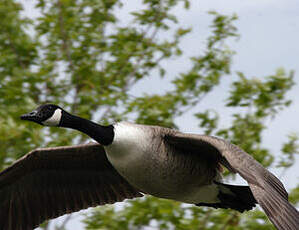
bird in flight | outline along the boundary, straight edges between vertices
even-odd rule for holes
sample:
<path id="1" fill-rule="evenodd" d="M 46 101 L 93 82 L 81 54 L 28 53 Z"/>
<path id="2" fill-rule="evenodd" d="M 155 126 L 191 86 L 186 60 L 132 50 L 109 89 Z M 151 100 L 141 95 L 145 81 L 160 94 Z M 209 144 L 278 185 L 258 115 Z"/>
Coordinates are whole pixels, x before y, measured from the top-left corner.
<path id="1" fill-rule="evenodd" d="M 46 104 L 40 106 L 32 112 L 21 116 L 21 119 L 31 121 L 46 126 L 54 126 L 74 129 L 84 133 L 97 142 L 72 146 L 45 148 L 36 149 L 30 152 L 0 173 L 0 230 L 32 230 L 45 220 L 90 207 L 118 202 L 127 199 L 140 197 L 147 194 L 162 198 L 170 199 L 195 205 L 236 210 L 240 212 L 251 210 L 257 203 L 261 206 L 270 220 L 278 230 L 299 230 L 299 211 L 288 202 L 288 194 L 279 179 L 266 169 L 251 156 L 235 145 L 225 140 L 212 136 L 184 133 L 164 127 L 143 125 L 126 122 L 121 122 L 106 126 L 101 125 L 69 113 L 57 105 Z M 226 184 L 221 181 L 221 169 L 222 165 L 232 172 L 240 174 L 247 182 L 249 186 L 243 186 Z"/>

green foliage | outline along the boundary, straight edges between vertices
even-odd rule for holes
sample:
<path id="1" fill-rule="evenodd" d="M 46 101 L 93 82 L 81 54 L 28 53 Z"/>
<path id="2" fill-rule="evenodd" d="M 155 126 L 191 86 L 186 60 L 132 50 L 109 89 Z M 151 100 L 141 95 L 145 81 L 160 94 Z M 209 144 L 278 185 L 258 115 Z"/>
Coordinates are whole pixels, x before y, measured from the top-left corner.
<path id="1" fill-rule="evenodd" d="M 299 139 L 297 135 L 295 134 L 291 134 L 288 136 L 289 140 L 289 141 L 282 146 L 282 155 L 278 166 L 287 168 L 294 165 L 295 161 L 295 154 L 299 154 Z"/>
<path id="2" fill-rule="evenodd" d="M 295 157 L 299 150 L 297 135 L 290 135 L 288 142 L 282 145 L 282 153 L 278 161 L 263 144 L 263 133 L 267 128 L 264 122 L 270 122 L 283 109 L 292 103 L 287 97 L 287 93 L 294 84 L 293 73 L 279 69 L 272 75 L 261 78 L 249 78 L 240 72 L 232 83 L 227 100 L 227 106 L 233 111 L 231 124 L 224 128 L 218 126 L 221 119 L 221 112 L 216 108 L 196 112 L 194 108 L 209 95 L 213 95 L 221 81 L 230 81 L 232 59 L 234 52 L 228 48 L 228 40 L 239 37 L 234 23 L 237 17 L 210 12 L 212 17 L 211 34 L 206 39 L 206 48 L 198 55 L 190 58 L 191 65 L 190 69 L 172 78 L 167 75 L 167 60 L 180 56 L 183 52 L 179 46 L 181 40 L 191 32 L 191 28 L 180 27 L 178 20 L 173 13 L 175 7 L 191 8 L 188 0 L 144 0 L 142 9 L 131 13 L 130 20 L 126 25 L 119 20 L 117 13 L 125 3 L 115 0 L 62 0 L 52 1 L 36 0 L 36 7 L 41 14 L 36 21 L 31 21 L 22 14 L 22 6 L 14 0 L 3 0 L 0 4 L 1 29 L 0 44 L 0 168 L 3 169 L 15 160 L 36 147 L 74 144 L 85 141 L 87 137 L 77 132 L 54 128 L 42 129 L 37 125 L 25 123 L 19 120 L 19 115 L 30 110 L 39 104 L 50 102 L 59 104 L 71 112 L 102 123 L 107 123 L 122 119 L 134 119 L 139 123 L 160 125 L 179 128 L 176 119 L 190 110 L 206 133 L 221 136 L 239 145 L 264 165 L 273 167 L 275 161 L 286 170 L 294 165 Z M 93 209 L 85 218 L 84 222 L 87 229 L 144 229 L 148 226 L 161 229 L 211 229 L 215 230 L 262 229 L 274 229 L 262 212 L 258 210 L 242 214 L 232 211 L 202 208 L 147 196 L 149 197 L 123 203 L 121 207 L 112 205 Z M 146 78 L 152 78 L 155 73 L 172 84 L 169 90 L 159 95 L 148 91 L 142 96 L 131 96 L 132 89 L 139 87 L 137 83 Z M 290 194 L 290 201 L 298 205 L 299 198 L 298 185 Z M 49 223 L 44 223 L 42 227 L 47 230 Z M 159 35 L 167 33 L 167 38 Z M 65 226 L 56 226 L 61 230 Z"/>
<path id="3" fill-rule="evenodd" d="M 242 215 L 236 211 L 228 210 L 216 210 L 205 208 L 199 208 L 193 205 L 182 205 L 178 202 L 171 201 L 148 196 L 146 199 L 142 198 L 126 202 L 120 209 L 113 206 L 98 207 L 92 210 L 92 212 L 86 215 L 86 219 L 84 221 L 88 230 L 94 230 L 98 229 L 105 230 L 115 229 L 130 230 L 150 229 L 159 229 L 164 230 L 168 229 L 187 230 L 201 229 L 202 230 L 208 229 L 219 230 L 225 229 L 242 230 L 257 229 L 274 230 L 274 228 L 261 211 L 250 212 Z"/>
<path id="4" fill-rule="evenodd" d="M 289 196 L 289 200 L 293 203 L 298 205 L 299 201 L 299 185 L 297 185 L 297 187 L 293 189 Z"/>
<path id="5" fill-rule="evenodd" d="M 290 105 L 291 101 L 285 98 L 286 92 L 294 85 L 293 76 L 293 71 L 287 74 L 284 69 L 278 69 L 275 74 L 264 78 L 265 80 L 264 82 L 257 78 L 247 79 L 243 73 L 238 72 L 239 80 L 233 83 L 233 89 L 229 98 L 228 106 L 240 106 L 244 107 L 253 108 L 256 110 L 254 113 L 256 117 L 261 117 L 273 116 L 286 106 Z"/>
<path id="6" fill-rule="evenodd" d="M 196 57 L 192 57 L 191 59 L 193 66 L 187 73 L 183 73 L 173 81 L 176 88 L 175 93 L 180 97 L 181 105 L 193 106 L 201 101 L 201 99 L 216 86 L 220 83 L 220 78 L 230 73 L 231 60 L 234 52 L 230 50 L 226 44 L 226 39 L 233 37 L 237 37 L 236 28 L 232 23 L 233 21 L 237 19 L 235 15 L 229 16 L 220 15 L 215 12 L 210 13 L 215 17 L 211 26 L 213 34 L 207 38 L 207 46 L 202 55 Z"/>
<path id="7" fill-rule="evenodd" d="M 219 116 L 217 112 L 218 111 L 212 110 L 205 110 L 207 111 L 197 113 L 193 115 L 200 121 L 199 126 L 205 129 L 205 134 L 210 135 L 218 126 Z"/>

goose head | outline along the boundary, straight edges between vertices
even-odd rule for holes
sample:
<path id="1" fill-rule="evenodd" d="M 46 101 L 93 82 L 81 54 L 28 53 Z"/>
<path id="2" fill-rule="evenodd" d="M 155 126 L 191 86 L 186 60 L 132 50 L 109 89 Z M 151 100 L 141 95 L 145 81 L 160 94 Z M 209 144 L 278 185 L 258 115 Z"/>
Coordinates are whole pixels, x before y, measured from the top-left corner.
<path id="1" fill-rule="evenodd" d="M 60 126 L 61 124 L 63 113 L 65 112 L 63 109 L 56 105 L 52 104 L 45 104 L 40 106 L 31 112 L 23 115 L 20 117 L 23 121 L 24 120 L 32 121 L 41 125 L 48 126 Z"/>
<path id="2" fill-rule="evenodd" d="M 20 117 L 22 120 L 26 120 L 34 122 L 44 126 L 53 126 L 74 129 L 84 133 L 92 138 L 99 143 L 103 145 L 108 145 L 112 143 L 114 138 L 114 125 L 103 126 L 86 119 L 73 115 L 67 112 L 60 107 L 56 105 L 52 104 L 46 104 L 40 106 L 31 112 L 23 115 Z"/>

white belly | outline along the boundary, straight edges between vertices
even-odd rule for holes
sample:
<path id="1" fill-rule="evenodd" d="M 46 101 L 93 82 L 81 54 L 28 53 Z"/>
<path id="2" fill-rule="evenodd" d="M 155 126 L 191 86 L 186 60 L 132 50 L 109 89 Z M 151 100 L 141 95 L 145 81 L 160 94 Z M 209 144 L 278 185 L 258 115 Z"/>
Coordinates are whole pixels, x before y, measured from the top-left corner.
<path id="1" fill-rule="evenodd" d="M 146 130 L 143 126 L 127 123 L 120 123 L 115 126 L 115 137 L 113 143 L 109 146 L 105 147 L 108 159 L 118 172 L 131 184 L 138 189 L 145 193 L 164 198 L 172 199 L 188 203 L 201 203 L 199 202 L 213 203 L 217 200 L 218 190 L 214 184 L 210 185 L 202 185 L 199 181 L 198 175 L 185 174 L 183 170 L 171 167 L 171 165 L 167 165 L 166 155 L 157 151 L 159 143 L 159 137 L 154 137 L 155 133 L 151 132 L 151 130 Z"/>

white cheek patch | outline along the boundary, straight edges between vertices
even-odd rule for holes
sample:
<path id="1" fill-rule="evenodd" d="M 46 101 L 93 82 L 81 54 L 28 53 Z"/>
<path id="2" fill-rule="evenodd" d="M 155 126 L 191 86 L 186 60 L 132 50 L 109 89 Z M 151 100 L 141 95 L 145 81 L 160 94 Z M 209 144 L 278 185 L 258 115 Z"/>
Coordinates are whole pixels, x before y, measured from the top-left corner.
<path id="1" fill-rule="evenodd" d="M 62 110 L 60 109 L 56 109 L 54 113 L 51 117 L 46 120 L 40 123 L 44 124 L 42 125 L 51 126 L 58 126 L 60 122 L 62 115 Z"/>

